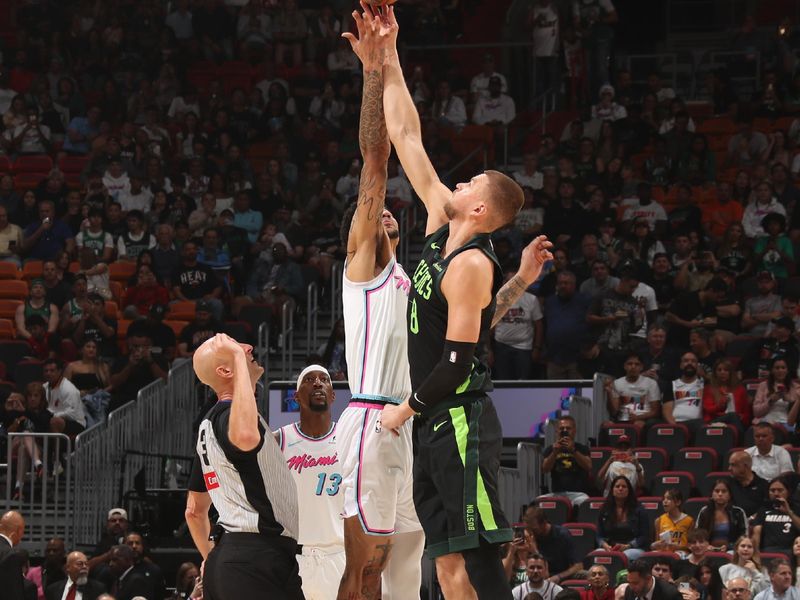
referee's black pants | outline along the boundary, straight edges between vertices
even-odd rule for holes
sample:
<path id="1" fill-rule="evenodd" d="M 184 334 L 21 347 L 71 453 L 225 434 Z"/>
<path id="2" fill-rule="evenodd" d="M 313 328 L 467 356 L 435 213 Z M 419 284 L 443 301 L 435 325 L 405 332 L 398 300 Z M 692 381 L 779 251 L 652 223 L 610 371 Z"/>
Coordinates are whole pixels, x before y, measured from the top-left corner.
<path id="1" fill-rule="evenodd" d="M 248 600 L 252 599 L 277 600 L 304 600 L 296 557 L 297 547 L 295 540 L 282 536 L 269 536 L 253 533 L 229 533 L 225 532 L 207 557 L 204 572 L 203 583 L 205 600 Z"/>

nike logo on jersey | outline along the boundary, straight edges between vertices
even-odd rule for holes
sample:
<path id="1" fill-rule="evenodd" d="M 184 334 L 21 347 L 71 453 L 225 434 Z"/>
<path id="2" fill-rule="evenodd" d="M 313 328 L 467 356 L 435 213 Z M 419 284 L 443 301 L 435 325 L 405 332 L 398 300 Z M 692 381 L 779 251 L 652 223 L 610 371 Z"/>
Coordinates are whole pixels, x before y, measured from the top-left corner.
<path id="1" fill-rule="evenodd" d="M 434 250 L 439 250 L 440 248 L 440 246 L 439 245 L 435 243 L 431 243 L 430 247 Z"/>
<path id="2" fill-rule="evenodd" d="M 433 426 L 433 431 L 435 432 L 449 421 L 444 421 L 442 422 L 437 424 Z"/>

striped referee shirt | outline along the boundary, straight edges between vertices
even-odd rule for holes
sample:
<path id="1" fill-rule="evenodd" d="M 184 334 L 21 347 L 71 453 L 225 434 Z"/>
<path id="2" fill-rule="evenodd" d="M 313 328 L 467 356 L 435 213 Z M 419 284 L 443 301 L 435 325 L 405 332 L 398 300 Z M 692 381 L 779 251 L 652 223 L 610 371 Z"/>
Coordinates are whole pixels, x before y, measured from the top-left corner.
<path id="1" fill-rule="evenodd" d="M 245 452 L 235 447 L 228 438 L 228 427 L 231 405 L 231 401 L 220 401 L 211 408 L 200 425 L 196 449 L 197 456 L 189 489 L 196 492 L 208 492 L 219 515 L 218 523 L 228 532 L 260 533 L 270 535 L 281 535 L 297 539 L 299 530 L 296 486 L 286 465 L 285 459 L 264 420 L 259 416 L 260 443 L 252 450 Z"/>

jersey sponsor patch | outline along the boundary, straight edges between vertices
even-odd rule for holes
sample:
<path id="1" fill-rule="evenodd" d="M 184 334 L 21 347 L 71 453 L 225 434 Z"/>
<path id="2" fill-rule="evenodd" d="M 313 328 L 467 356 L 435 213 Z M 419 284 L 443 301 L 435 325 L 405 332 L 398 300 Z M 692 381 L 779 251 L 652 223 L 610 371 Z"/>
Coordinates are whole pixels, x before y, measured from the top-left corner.
<path id="1" fill-rule="evenodd" d="M 220 486 L 216 472 L 212 471 L 204 474 L 205 485 L 207 490 L 211 490 L 219 488 Z"/>

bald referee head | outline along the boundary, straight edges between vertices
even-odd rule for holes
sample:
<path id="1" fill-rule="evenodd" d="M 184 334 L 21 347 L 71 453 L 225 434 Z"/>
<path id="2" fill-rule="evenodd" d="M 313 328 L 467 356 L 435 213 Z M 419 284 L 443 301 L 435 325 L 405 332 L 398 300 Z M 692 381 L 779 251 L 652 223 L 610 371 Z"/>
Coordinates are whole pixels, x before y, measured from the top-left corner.
<path id="1" fill-rule="evenodd" d="M 220 398 L 232 394 L 234 387 L 234 359 L 237 346 L 244 350 L 246 356 L 249 376 L 254 388 L 264 371 L 264 370 L 253 355 L 253 347 L 248 344 L 238 342 L 229 336 L 220 333 L 206 340 L 195 352 L 193 358 L 193 366 L 198 378 L 205 384 L 212 388 Z"/>

